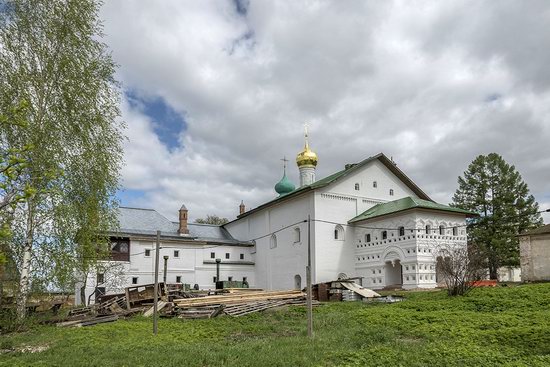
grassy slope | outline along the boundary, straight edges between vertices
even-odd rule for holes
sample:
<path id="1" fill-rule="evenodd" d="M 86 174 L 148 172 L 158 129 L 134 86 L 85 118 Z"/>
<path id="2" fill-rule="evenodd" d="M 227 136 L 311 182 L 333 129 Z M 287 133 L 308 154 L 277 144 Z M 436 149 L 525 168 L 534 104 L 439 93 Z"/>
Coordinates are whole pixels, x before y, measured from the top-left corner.
<path id="1" fill-rule="evenodd" d="M 359 303 L 332 303 L 316 309 L 314 317 L 316 337 L 312 343 L 305 336 L 305 311 L 300 308 L 234 318 L 225 317 L 209 320 L 184 321 L 177 319 L 162 319 L 159 324 L 160 333 L 156 338 L 151 335 L 151 319 L 140 318 L 78 329 L 63 329 L 52 327 L 42 327 L 32 332 L 0 337 L 0 347 L 49 346 L 48 350 L 37 353 L 0 353 L 0 366 L 148 366 L 152 365 L 173 366 L 325 366 L 336 365 L 367 366 L 550 366 L 550 283 L 506 288 L 480 289 L 465 297 L 449 298 L 442 292 L 427 292 L 407 293 L 408 300 L 399 304 L 381 305 L 366 305 Z"/>

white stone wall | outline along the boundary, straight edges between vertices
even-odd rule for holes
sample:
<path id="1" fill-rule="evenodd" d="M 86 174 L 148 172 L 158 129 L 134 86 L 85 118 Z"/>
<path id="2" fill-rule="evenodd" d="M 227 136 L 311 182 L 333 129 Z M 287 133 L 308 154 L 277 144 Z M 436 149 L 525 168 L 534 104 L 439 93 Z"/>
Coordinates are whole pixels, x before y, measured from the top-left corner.
<path id="1" fill-rule="evenodd" d="M 406 289 L 419 288 L 433 288 L 437 286 L 436 279 L 436 259 L 441 248 L 450 245 L 457 245 L 466 246 L 466 236 L 462 232 L 465 219 L 463 215 L 447 214 L 443 212 L 416 210 L 410 210 L 403 213 L 357 223 L 354 240 L 355 254 L 355 263 L 357 275 L 365 277 L 363 285 L 371 288 L 378 289 L 395 284 L 394 272 L 387 270 L 399 263 L 402 267 L 402 287 Z M 428 235 L 425 231 L 425 223 L 431 223 L 431 230 Z M 443 235 L 439 235 L 439 225 L 444 225 L 446 228 Z M 398 227 L 404 227 L 405 232 L 403 236 L 399 235 Z M 457 236 L 452 235 L 452 226 L 457 226 Z M 371 242 L 366 242 L 366 234 L 371 235 Z M 383 239 L 382 231 L 387 231 L 387 238 Z M 387 275 L 393 278 L 387 280 Z"/>
<path id="2" fill-rule="evenodd" d="M 245 276 L 250 287 L 256 287 L 254 265 L 244 264 L 224 264 L 224 262 L 253 262 L 253 247 L 237 246 L 222 246 L 186 244 L 170 241 L 163 241 L 159 253 L 159 281 L 163 282 L 164 268 L 164 255 L 169 256 L 167 270 L 167 283 L 176 283 L 177 276 L 181 276 L 181 283 L 198 284 L 201 289 L 215 289 L 215 284 L 213 279 L 216 275 L 216 266 L 213 262 L 217 257 L 222 260 L 220 267 L 220 280 L 226 280 L 230 277 L 236 281 L 242 281 Z M 95 271 L 89 274 L 86 288 L 87 298 L 94 290 L 96 286 L 105 286 L 107 295 L 120 292 L 126 287 L 133 285 L 133 278 L 137 278 L 137 284 L 147 284 L 154 283 L 154 274 L 155 244 L 154 240 L 140 239 L 130 239 L 130 262 L 111 262 L 105 274 L 106 284 L 96 284 L 97 272 Z M 77 284 L 76 294 L 78 299 L 79 291 L 81 284 Z M 179 258 L 174 257 L 174 251 L 179 251 Z M 150 250 L 150 255 L 146 257 L 145 250 Z M 244 260 L 240 259 L 240 254 L 244 254 Z M 215 258 L 210 258 L 213 251 Z M 120 267 L 112 266 L 117 263 Z M 226 260 L 226 253 L 230 258 Z"/>
<path id="3" fill-rule="evenodd" d="M 265 289 L 295 289 L 295 277 L 299 276 L 301 282 L 300 287 L 305 287 L 306 282 L 305 269 L 307 261 L 307 223 L 301 222 L 307 219 L 308 215 L 313 212 L 313 193 L 307 193 L 274 205 L 256 213 L 251 214 L 244 218 L 230 223 L 225 226 L 232 236 L 241 240 L 251 240 L 256 239 L 256 244 L 254 256 L 256 275 L 255 280 L 258 287 Z M 266 235 L 277 231 L 281 230 L 275 234 L 277 246 L 273 246 L 271 235 Z M 300 241 L 296 242 L 296 229 L 300 229 Z M 280 230 L 292 224 L 288 229 Z M 312 233 L 315 226 L 312 222 Z"/>

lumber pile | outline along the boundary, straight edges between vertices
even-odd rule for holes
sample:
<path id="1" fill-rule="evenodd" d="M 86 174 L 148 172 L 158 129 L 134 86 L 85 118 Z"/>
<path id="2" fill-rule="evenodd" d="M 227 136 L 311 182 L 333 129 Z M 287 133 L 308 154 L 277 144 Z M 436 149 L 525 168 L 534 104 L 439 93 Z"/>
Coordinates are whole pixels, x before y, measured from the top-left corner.
<path id="1" fill-rule="evenodd" d="M 306 299 L 306 294 L 298 290 L 284 291 L 267 291 L 249 290 L 241 292 L 234 290 L 228 294 L 209 296 L 192 299 L 182 299 L 174 300 L 175 310 L 179 317 L 184 318 L 212 318 L 222 313 L 234 317 L 242 316 L 272 308 L 288 305 L 305 305 Z"/>

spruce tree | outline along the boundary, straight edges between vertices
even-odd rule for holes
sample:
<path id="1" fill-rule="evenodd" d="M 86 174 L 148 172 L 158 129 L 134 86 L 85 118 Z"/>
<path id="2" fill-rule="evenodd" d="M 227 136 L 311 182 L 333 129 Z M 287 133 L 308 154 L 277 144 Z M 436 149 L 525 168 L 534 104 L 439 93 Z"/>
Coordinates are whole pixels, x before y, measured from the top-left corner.
<path id="1" fill-rule="evenodd" d="M 528 229 L 541 225 L 542 221 L 537 203 L 530 193 L 527 185 L 513 165 L 508 164 L 501 156 L 495 153 L 491 153 L 486 156 L 480 155 L 474 159 L 463 176 L 458 178 L 458 188 L 453 197 L 453 206 L 479 213 L 480 217 L 472 221 L 468 227 L 469 242 L 476 244 L 481 248 L 486 259 L 491 279 L 497 279 L 498 268 L 502 266 L 519 266 L 519 247 L 517 235 Z"/>

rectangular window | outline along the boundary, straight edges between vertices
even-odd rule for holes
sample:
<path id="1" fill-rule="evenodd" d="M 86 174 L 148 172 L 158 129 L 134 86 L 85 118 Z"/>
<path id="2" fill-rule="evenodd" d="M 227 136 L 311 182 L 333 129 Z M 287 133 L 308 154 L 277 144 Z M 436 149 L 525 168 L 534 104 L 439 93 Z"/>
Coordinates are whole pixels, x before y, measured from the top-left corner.
<path id="1" fill-rule="evenodd" d="M 104 273 L 97 273 L 97 284 L 100 284 L 104 283 Z"/>
<path id="2" fill-rule="evenodd" d="M 399 236 L 404 236 L 405 234 L 405 228 L 403 227 L 399 227 Z"/>
<path id="3" fill-rule="evenodd" d="M 233 281 L 233 277 L 231 276 L 229 276 L 228 279 L 228 281 Z"/>
<path id="4" fill-rule="evenodd" d="M 179 254 L 180 254 L 179 250 L 174 250 L 174 258 L 179 258 Z"/>
<path id="5" fill-rule="evenodd" d="M 453 236 L 457 236 L 458 235 L 458 231 L 457 227 L 453 227 L 452 230 Z"/>
<path id="6" fill-rule="evenodd" d="M 213 283 L 216 283 L 217 279 L 215 275 L 213 278 Z"/>
<path id="7" fill-rule="evenodd" d="M 241 253 L 240 256 L 240 260 L 244 260 L 244 254 Z"/>
<path id="8" fill-rule="evenodd" d="M 181 278 L 183 277 L 179 276 L 176 276 L 176 283 L 181 283 Z"/>
<path id="9" fill-rule="evenodd" d="M 245 283 L 247 283 L 247 277 L 243 277 L 243 278 L 242 282 Z"/>
<path id="10" fill-rule="evenodd" d="M 151 255 L 151 250 L 149 249 L 145 249 L 144 254 L 145 257 L 150 257 Z"/>
<path id="11" fill-rule="evenodd" d="M 213 252 L 210 253 L 210 258 L 214 259 L 215 257 L 215 253 Z"/>
<path id="12" fill-rule="evenodd" d="M 138 277 L 132 277 L 132 284 L 134 285 L 138 284 Z"/>
<path id="13" fill-rule="evenodd" d="M 117 261 L 129 261 L 129 253 L 130 243 L 128 238 L 111 238 L 111 242 L 110 246 L 111 250 L 111 256 L 112 260 Z"/>
<path id="14" fill-rule="evenodd" d="M 387 239 L 387 231 L 383 231 L 382 234 L 382 238 L 383 240 Z"/>
<path id="15" fill-rule="evenodd" d="M 225 256 L 226 259 L 230 259 L 230 253 L 226 253 Z"/>

